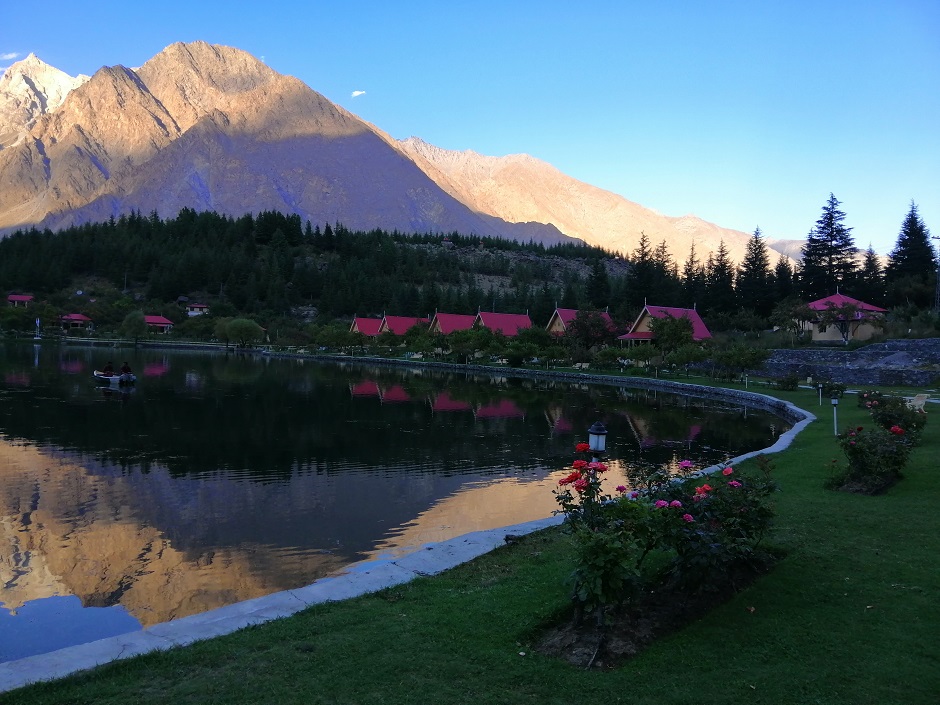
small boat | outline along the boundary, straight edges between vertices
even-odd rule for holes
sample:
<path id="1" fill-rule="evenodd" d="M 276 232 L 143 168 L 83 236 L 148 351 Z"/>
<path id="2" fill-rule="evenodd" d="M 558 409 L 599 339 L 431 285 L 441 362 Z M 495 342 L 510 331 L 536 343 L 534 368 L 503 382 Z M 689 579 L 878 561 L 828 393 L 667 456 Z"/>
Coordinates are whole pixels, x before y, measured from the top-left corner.
<path id="1" fill-rule="evenodd" d="M 96 381 L 113 385 L 122 386 L 130 385 L 136 383 L 136 376 L 132 373 L 126 373 L 122 374 L 114 373 L 109 374 L 99 370 L 95 370 L 93 374 Z"/>

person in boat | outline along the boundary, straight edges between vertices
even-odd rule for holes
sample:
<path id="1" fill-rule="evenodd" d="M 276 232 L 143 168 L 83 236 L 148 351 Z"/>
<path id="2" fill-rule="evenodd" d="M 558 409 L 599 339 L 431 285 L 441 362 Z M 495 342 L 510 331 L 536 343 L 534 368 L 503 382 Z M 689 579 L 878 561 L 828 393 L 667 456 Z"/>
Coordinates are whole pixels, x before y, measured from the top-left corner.
<path id="1" fill-rule="evenodd" d="M 106 376 L 112 376 L 114 373 L 113 363 L 110 361 L 107 362 L 102 370 L 102 374 Z"/>
<path id="2" fill-rule="evenodd" d="M 132 374 L 132 370 L 127 361 L 124 361 L 120 369 L 121 375 L 128 375 Z"/>

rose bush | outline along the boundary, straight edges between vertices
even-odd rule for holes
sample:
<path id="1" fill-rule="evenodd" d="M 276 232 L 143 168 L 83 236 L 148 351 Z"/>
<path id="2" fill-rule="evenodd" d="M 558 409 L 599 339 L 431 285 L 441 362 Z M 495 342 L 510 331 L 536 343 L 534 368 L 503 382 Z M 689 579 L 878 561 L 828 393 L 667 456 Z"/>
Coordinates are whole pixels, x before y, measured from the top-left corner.
<path id="1" fill-rule="evenodd" d="M 651 469 L 641 491 L 618 486 L 614 496 L 604 494 L 601 477 L 607 468 L 602 463 L 574 462 L 570 473 L 560 480 L 555 493 L 578 552 L 572 578 L 572 596 L 578 615 L 593 614 L 600 623 L 607 608 L 628 604 L 657 585 L 692 593 L 716 588 L 741 569 L 754 569 L 766 560 L 759 547 L 774 517 L 770 496 L 777 487 L 770 477 L 771 465 L 765 456 L 758 456 L 758 472 L 742 473 L 730 467 L 704 477 L 685 477 L 692 465 L 689 461 L 680 462 L 678 478 L 661 469 Z"/>
<path id="2" fill-rule="evenodd" d="M 833 473 L 826 483 L 827 487 L 866 494 L 877 494 L 885 491 L 900 479 L 914 445 L 913 435 L 899 424 L 893 424 L 889 429 L 878 426 L 867 428 L 860 426 L 847 429 L 837 439 L 847 462 L 844 467 L 833 460 Z"/>

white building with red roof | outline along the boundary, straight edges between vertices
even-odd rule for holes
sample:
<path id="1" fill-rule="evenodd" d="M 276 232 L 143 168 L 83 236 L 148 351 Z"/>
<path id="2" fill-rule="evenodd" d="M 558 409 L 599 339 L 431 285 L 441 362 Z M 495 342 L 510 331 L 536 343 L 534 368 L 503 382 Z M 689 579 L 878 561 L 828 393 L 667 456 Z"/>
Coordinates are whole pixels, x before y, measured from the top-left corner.
<path id="1" fill-rule="evenodd" d="M 611 331 L 615 329 L 614 324 L 608 312 L 604 311 L 594 311 L 560 308 L 556 308 L 549 321 L 546 327 L 547 331 L 555 335 L 562 335 L 566 332 L 571 323 L 577 318 L 579 314 L 597 314 L 604 320 Z"/>
<path id="2" fill-rule="evenodd" d="M 448 335 L 454 332 L 465 330 L 472 328 L 477 317 L 471 314 L 460 314 L 436 313 L 432 319 L 430 325 L 430 332 L 435 334 Z"/>
<path id="3" fill-rule="evenodd" d="M 513 337 L 517 336 L 520 330 L 533 327 L 530 317 L 526 314 L 509 314 L 489 312 L 479 312 L 475 318 L 474 326 L 486 328 L 494 332 L 497 332 L 507 337 Z"/>
<path id="4" fill-rule="evenodd" d="M 886 309 L 861 301 L 837 292 L 836 294 L 811 302 L 806 306 L 811 310 L 820 314 L 829 311 L 836 313 L 835 320 L 827 316 L 831 320 L 823 321 L 821 316 L 811 322 L 812 342 L 837 342 L 846 343 L 852 340 L 864 341 L 869 339 L 882 331 Z"/>
<path id="5" fill-rule="evenodd" d="M 69 314 L 65 314 L 60 317 L 60 320 L 64 329 L 83 329 L 88 327 L 92 324 L 92 319 L 85 315 L 80 313 L 71 313 Z"/>
<path id="6" fill-rule="evenodd" d="M 653 319 L 678 318 L 687 318 L 692 324 L 694 341 L 698 342 L 713 337 L 695 309 L 646 305 L 626 335 L 619 336 L 619 340 L 634 343 L 651 342 L 655 337 L 650 324 Z"/>
<path id="7" fill-rule="evenodd" d="M 148 327 L 154 329 L 156 332 L 165 334 L 171 330 L 174 324 L 171 320 L 159 315 L 144 315 L 145 322 Z"/>

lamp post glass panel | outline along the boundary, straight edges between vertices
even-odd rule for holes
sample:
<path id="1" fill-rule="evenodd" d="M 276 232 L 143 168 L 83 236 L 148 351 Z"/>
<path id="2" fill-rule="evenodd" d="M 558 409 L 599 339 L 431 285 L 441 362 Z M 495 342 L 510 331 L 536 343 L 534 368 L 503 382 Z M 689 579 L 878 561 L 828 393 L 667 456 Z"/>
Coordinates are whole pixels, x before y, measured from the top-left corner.
<path id="1" fill-rule="evenodd" d="M 602 455 L 606 452 L 606 444 L 607 430 L 603 423 L 597 421 L 588 429 L 589 443 L 590 450 L 595 460 L 599 460 Z"/>
<path id="2" fill-rule="evenodd" d="M 832 397 L 831 401 L 833 410 L 834 435 L 838 436 L 837 408 L 840 400 L 836 397 Z"/>

